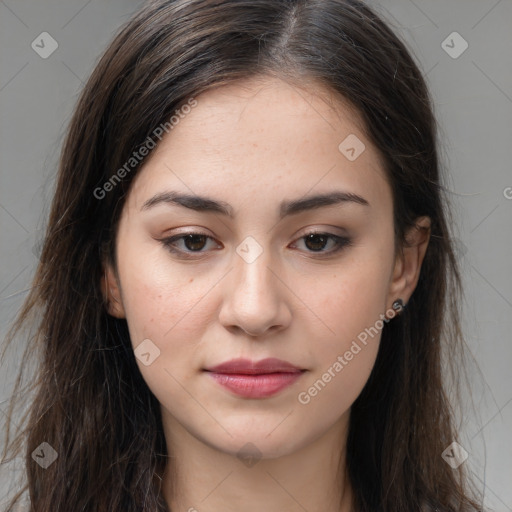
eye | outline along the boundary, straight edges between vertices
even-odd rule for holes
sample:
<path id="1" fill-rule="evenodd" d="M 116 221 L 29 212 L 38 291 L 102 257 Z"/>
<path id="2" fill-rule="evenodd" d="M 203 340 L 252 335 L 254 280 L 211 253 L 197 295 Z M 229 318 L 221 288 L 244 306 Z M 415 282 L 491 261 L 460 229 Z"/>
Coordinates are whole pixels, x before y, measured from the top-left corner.
<path id="1" fill-rule="evenodd" d="M 164 246 L 172 252 L 180 255 L 185 258 L 190 257 L 187 253 L 202 253 L 207 241 L 209 240 L 213 240 L 213 238 L 203 233 L 197 232 L 184 233 L 186 234 L 177 235 L 161 240 Z M 185 249 L 181 248 L 176 248 L 176 242 L 183 242 Z"/>
<path id="2" fill-rule="evenodd" d="M 340 236 L 325 232 L 314 231 L 306 234 L 298 239 L 300 241 L 304 241 L 304 244 L 309 252 L 324 254 L 332 254 L 339 251 L 345 247 L 350 246 L 352 242 L 349 238 Z M 331 241 L 331 250 L 324 250 L 329 243 Z"/>
<path id="3" fill-rule="evenodd" d="M 177 235 L 167 238 L 161 240 L 162 244 L 171 252 L 183 258 L 193 258 L 193 253 L 200 254 L 207 252 L 203 250 L 207 245 L 207 242 L 215 240 L 205 233 L 197 232 L 188 233 Z M 303 241 L 307 252 L 323 254 L 333 254 L 348 246 L 352 243 L 351 239 L 325 232 L 314 231 L 306 234 L 297 240 Z M 324 250 L 328 246 L 330 241 L 331 250 Z M 182 247 L 175 247 L 180 244 Z"/>

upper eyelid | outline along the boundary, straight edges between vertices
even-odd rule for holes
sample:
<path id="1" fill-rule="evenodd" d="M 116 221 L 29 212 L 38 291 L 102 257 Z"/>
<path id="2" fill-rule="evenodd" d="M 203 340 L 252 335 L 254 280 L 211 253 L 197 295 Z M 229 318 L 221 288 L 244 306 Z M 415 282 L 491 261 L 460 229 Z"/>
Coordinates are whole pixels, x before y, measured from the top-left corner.
<path id="1" fill-rule="evenodd" d="M 334 238 L 349 238 L 348 234 L 339 234 L 333 233 L 326 229 L 311 228 L 311 229 L 303 233 L 295 238 L 295 240 L 301 239 L 307 236 L 312 234 L 332 236 Z M 161 239 L 164 240 L 170 240 L 174 239 L 177 240 L 181 238 L 185 237 L 189 235 L 195 235 L 204 236 L 213 240 L 217 241 L 215 237 L 207 233 L 206 233 L 199 230 L 195 231 L 189 231 L 180 233 L 172 234 Z"/>
<path id="2" fill-rule="evenodd" d="M 340 227 L 336 227 L 332 226 L 323 228 L 316 227 L 312 226 L 314 227 L 308 226 L 303 228 L 299 231 L 300 235 L 295 238 L 300 238 L 307 235 L 312 234 L 323 234 L 345 238 L 349 238 L 348 230 Z M 166 236 L 163 238 L 167 239 L 175 237 L 177 238 L 181 236 L 194 235 L 201 235 L 206 236 L 213 239 L 217 239 L 214 236 L 206 232 L 210 230 L 203 231 L 203 228 L 198 228 L 190 227 L 182 229 L 190 229 L 187 231 L 177 232 Z M 339 233 L 332 232 L 336 230 L 340 230 L 343 232 Z M 170 229 L 165 231 L 171 231 Z"/>
<path id="3" fill-rule="evenodd" d="M 327 230 L 315 229 L 313 228 L 297 237 L 294 239 L 294 243 L 301 240 L 310 235 L 324 235 L 333 239 L 334 239 L 338 246 L 341 246 L 350 244 L 352 239 L 346 235 L 338 235 Z M 200 231 L 187 231 L 189 232 L 180 233 L 161 239 L 164 244 L 171 247 L 171 242 L 178 241 L 189 235 L 195 235 L 204 236 L 209 239 L 214 241 L 215 243 L 219 243 L 214 237 Z M 189 255 L 200 254 L 208 251 L 193 251 L 178 249 L 175 250 Z M 321 251 L 317 254 L 328 254 L 336 251 Z"/>

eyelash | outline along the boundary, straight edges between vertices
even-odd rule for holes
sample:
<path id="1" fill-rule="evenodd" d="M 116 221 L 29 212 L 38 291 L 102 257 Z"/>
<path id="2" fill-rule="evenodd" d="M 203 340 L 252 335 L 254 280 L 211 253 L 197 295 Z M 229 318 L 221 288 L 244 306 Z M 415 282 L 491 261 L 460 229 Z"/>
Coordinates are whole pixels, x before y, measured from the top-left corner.
<path id="1" fill-rule="evenodd" d="M 180 249 L 176 249 L 172 244 L 176 241 L 181 240 L 188 236 L 203 236 L 211 240 L 214 239 L 205 233 L 197 232 L 190 232 L 170 237 L 160 240 L 163 245 L 171 252 L 185 259 L 194 259 L 193 253 L 199 255 L 204 253 L 204 251 L 184 251 Z M 313 254 L 324 255 L 332 255 L 342 250 L 343 249 L 352 245 L 352 241 L 350 238 L 344 237 L 321 231 L 312 231 L 305 234 L 297 240 L 303 240 L 312 235 L 321 236 L 334 240 L 336 245 L 335 249 L 328 251 L 307 251 Z"/>

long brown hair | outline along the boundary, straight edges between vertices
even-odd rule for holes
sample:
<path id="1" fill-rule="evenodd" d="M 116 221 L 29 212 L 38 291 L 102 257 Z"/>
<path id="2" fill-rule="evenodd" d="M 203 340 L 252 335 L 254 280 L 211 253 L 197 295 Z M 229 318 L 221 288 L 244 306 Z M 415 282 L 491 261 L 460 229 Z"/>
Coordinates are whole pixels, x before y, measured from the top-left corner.
<path id="1" fill-rule="evenodd" d="M 37 360 L 36 372 L 24 386 L 22 365 L 9 411 L 12 420 L 19 395 L 30 396 L 30 405 L 13 440 L 8 426 L 4 448 L 4 461 L 23 453 L 27 478 L 8 509 L 28 490 L 32 512 L 131 512 L 168 510 L 159 488 L 167 454 L 158 403 L 138 371 L 125 320 L 108 316 L 100 286 L 103 261 L 115 263 L 114 242 L 121 209 L 140 162 L 127 169 L 126 164 L 157 127 L 165 125 L 177 109 L 204 91 L 233 81 L 266 74 L 282 78 L 300 87 L 319 82 L 354 106 L 364 118 L 366 135 L 383 156 L 386 174 L 393 192 L 396 244 L 404 247 L 404 234 L 419 216 L 427 215 L 432 220 L 430 241 L 416 289 L 402 314 L 384 326 L 377 359 L 369 380 L 352 407 L 347 450 L 347 468 L 358 512 L 408 512 L 421 510 L 474 511 L 481 508 L 470 492 L 464 464 L 453 470 L 440 455 L 458 436 L 445 373 L 456 376 L 463 345 L 460 322 L 461 279 L 449 229 L 450 213 L 440 171 L 436 125 L 431 99 L 424 78 L 405 46 L 376 12 L 358 0 L 161 0 L 148 2 L 119 32 L 102 57 L 81 93 L 62 149 L 57 182 L 42 252 L 32 288 L 7 338 L 6 346 L 28 326 L 35 326 L 22 361 Z M 46 470 L 34 462 L 32 454 L 45 441 L 59 456 Z M 116 186 L 103 187 L 108 180 Z"/>

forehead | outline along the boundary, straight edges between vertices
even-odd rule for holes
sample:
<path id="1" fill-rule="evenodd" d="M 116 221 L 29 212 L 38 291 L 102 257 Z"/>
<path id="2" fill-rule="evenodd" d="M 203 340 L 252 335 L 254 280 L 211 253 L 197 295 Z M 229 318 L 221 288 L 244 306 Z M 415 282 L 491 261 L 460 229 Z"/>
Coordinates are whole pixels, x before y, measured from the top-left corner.
<path id="1" fill-rule="evenodd" d="M 140 208 L 148 196 L 170 188 L 188 193 L 207 194 L 228 201 L 236 207 L 235 201 L 254 201 L 257 196 L 262 198 L 302 196 L 309 191 L 323 191 L 340 187 L 365 197 L 373 204 L 384 206 L 391 201 L 391 192 L 385 176 L 383 158 L 365 135 L 363 122 L 359 114 L 350 104 L 320 85 L 307 89 L 273 77 L 259 77 L 217 87 L 197 96 L 195 106 L 179 116 L 179 121 L 163 139 L 143 165 L 132 186 L 131 199 L 133 205 Z"/>

